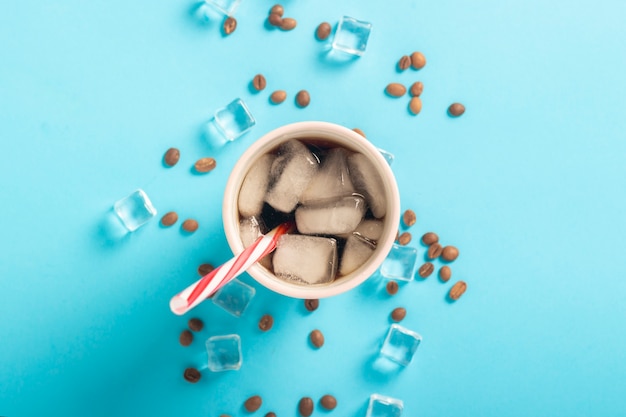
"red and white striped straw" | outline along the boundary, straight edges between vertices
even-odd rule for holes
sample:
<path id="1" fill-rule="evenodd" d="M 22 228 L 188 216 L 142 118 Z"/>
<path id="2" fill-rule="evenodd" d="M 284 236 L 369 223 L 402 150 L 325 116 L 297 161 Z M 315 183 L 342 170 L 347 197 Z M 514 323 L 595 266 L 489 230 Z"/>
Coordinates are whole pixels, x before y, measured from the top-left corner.
<path id="1" fill-rule="evenodd" d="M 261 236 L 251 245 L 238 255 L 215 269 L 175 296 L 170 301 L 170 308 L 173 313 L 181 316 L 212 295 L 223 286 L 231 280 L 245 271 L 251 266 L 275 249 L 278 239 L 292 228 L 293 224 L 289 222 L 280 225 L 266 234 Z"/>

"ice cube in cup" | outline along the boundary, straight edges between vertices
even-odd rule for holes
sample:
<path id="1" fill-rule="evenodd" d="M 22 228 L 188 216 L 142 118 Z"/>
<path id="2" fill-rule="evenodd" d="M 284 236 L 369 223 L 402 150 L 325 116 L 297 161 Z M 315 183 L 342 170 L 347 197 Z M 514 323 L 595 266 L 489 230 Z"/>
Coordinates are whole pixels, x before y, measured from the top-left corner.
<path id="1" fill-rule="evenodd" d="M 252 287 L 236 279 L 233 279 L 218 290 L 212 298 L 213 303 L 222 308 L 234 316 L 239 317 L 243 314 L 255 294 L 255 289 Z"/>
<path id="2" fill-rule="evenodd" d="M 238 203 L 239 213 L 244 217 L 258 216 L 262 212 L 265 196 L 269 185 L 270 177 L 270 170 L 276 155 L 268 154 L 263 154 L 251 168 L 243 181 L 238 198 Z"/>
<path id="3" fill-rule="evenodd" d="M 380 273 L 384 278 L 401 280 L 406 281 L 412 281 L 414 277 L 414 273 L 417 259 L 417 249 L 413 247 L 399 245 L 394 243 L 389 253 L 383 262 L 380 268 Z"/>
<path id="4" fill-rule="evenodd" d="M 307 203 L 300 206 L 296 209 L 295 215 L 296 227 L 300 233 L 305 234 L 339 235 L 353 232 L 361 221 L 367 208 L 364 199 L 359 196 L 348 196 L 336 199 L 322 200 Z"/>
<path id="5" fill-rule="evenodd" d="M 288 234 L 280 237 L 273 258 L 274 275 L 282 279 L 307 285 L 329 283 L 335 278 L 337 267 L 337 241 L 333 238 Z"/>
<path id="6" fill-rule="evenodd" d="M 239 98 L 237 98 L 224 107 L 216 110 L 212 121 L 217 128 L 220 134 L 228 141 L 232 141 L 237 139 L 241 136 L 246 133 L 256 124 L 255 120 L 244 101 Z"/>
<path id="7" fill-rule="evenodd" d="M 398 399 L 378 394 L 371 394 L 369 403 L 366 415 L 366 417 L 401 417 L 403 410 L 403 401 Z"/>
<path id="8" fill-rule="evenodd" d="M 345 16 L 340 19 L 337 27 L 332 44 L 332 48 L 338 51 L 357 56 L 362 56 L 366 50 L 367 44 L 371 30 L 372 24 L 367 22 L 358 20 L 351 17 Z"/>
<path id="9" fill-rule="evenodd" d="M 348 152 L 342 148 L 334 148 L 329 150 L 318 170 L 311 180 L 301 196 L 300 201 L 304 203 L 317 200 L 348 196 L 354 192 L 354 188 L 348 170 L 347 160 Z"/>
<path id="10" fill-rule="evenodd" d="M 392 324 L 384 341 L 380 353 L 381 356 L 390 360 L 400 365 L 405 366 L 409 365 L 412 360 L 417 349 L 422 340 L 421 335 L 398 324 Z"/>
<path id="11" fill-rule="evenodd" d="M 228 16 L 232 16 L 242 0 L 205 0 L 205 3 L 215 8 L 224 14 Z"/>
<path id="12" fill-rule="evenodd" d="M 219 372 L 231 370 L 239 370 L 242 364 L 241 340 L 239 335 L 235 334 L 228 335 L 211 337 L 206 340 L 206 348 L 208 355 L 208 368 L 214 372 Z"/>
<path id="13" fill-rule="evenodd" d="M 342 253 L 339 271 L 340 276 L 346 275 L 352 272 L 365 263 L 373 253 L 376 248 L 376 244 L 373 241 L 363 238 L 360 234 L 354 233 L 348 237 Z"/>
<path id="14" fill-rule="evenodd" d="M 114 211 L 122 223 L 129 231 L 133 232 L 153 218 L 157 212 L 144 190 L 138 189 L 126 197 L 118 201 L 114 205 Z"/>
<path id="15" fill-rule="evenodd" d="M 372 162 L 364 155 L 358 153 L 348 156 L 348 165 L 352 182 L 357 192 L 363 195 L 374 216 L 379 219 L 385 216 L 386 212 L 385 188 L 381 178 Z"/>

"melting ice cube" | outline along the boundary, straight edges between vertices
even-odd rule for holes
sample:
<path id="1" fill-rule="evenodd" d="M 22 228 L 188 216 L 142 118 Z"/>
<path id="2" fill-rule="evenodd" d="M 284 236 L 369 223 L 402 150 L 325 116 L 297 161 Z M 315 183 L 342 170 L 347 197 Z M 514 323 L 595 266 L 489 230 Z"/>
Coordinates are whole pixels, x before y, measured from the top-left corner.
<path id="1" fill-rule="evenodd" d="M 261 213 L 270 178 L 270 169 L 275 156 L 271 154 L 265 154 L 259 158 L 251 168 L 243 181 L 238 198 L 238 205 L 240 214 L 245 217 L 257 216 Z"/>
<path id="2" fill-rule="evenodd" d="M 208 367 L 211 371 L 216 372 L 231 370 L 236 370 L 240 369 L 242 363 L 241 340 L 239 335 L 235 334 L 219 336 L 210 337 L 206 342 L 206 347 L 208 355 Z"/>
<path id="3" fill-rule="evenodd" d="M 369 159 L 364 154 L 356 153 L 348 157 L 348 164 L 352 181 L 358 193 L 362 194 L 375 217 L 380 218 L 384 217 L 386 213 L 385 189 L 382 179 Z"/>
<path id="4" fill-rule="evenodd" d="M 331 238 L 286 234 L 279 239 L 273 258 L 273 266 L 275 275 L 279 278 L 306 284 L 319 284 L 332 281 L 335 277 L 337 266 L 337 243 L 335 239 Z"/>
<path id="5" fill-rule="evenodd" d="M 323 234 L 336 235 L 349 233 L 355 230 L 363 218 L 366 210 L 364 199 L 359 196 L 350 196 L 331 200 L 320 200 L 315 202 L 311 202 L 298 207 L 295 213 L 296 225 L 299 232 L 303 234 Z"/>
<path id="6" fill-rule="evenodd" d="M 340 148 L 336 148 L 330 150 L 324 159 L 317 173 L 311 180 L 302 195 L 300 201 L 304 202 L 337 197 L 349 196 L 354 192 L 354 188 L 348 172 L 347 159 L 347 151 Z"/>
<path id="7" fill-rule="evenodd" d="M 346 275 L 352 272 L 365 263 L 367 260 L 373 253 L 377 246 L 373 242 L 366 239 L 355 233 L 354 232 L 347 240 L 342 253 L 341 262 L 339 272 L 340 275 Z"/>
<path id="8" fill-rule="evenodd" d="M 146 223 L 156 215 L 156 210 L 147 195 L 143 190 L 139 189 L 128 196 L 118 201 L 114 205 L 114 211 L 126 228 L 130 231 L 134 231 Z"/>

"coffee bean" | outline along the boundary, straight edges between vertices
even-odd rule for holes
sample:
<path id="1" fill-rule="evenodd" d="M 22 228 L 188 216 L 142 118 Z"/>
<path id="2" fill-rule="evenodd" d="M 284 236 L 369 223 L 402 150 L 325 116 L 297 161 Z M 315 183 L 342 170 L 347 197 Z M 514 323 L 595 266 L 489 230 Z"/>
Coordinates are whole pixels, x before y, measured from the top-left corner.
<path id="1" fill-rule="evenodd" d="M 198 229 L 199 225 L 197 221 L 193 219 L 188 219 L 183 222 L 182 227 L 183 230 L 189 233 L 193 233 L 194 232 Z"/>
<path id="2" fill-rule="evenodd" d="M 266 81 L 265 77 L 261 74 L 256 74 L 252 81 L 253 88 L 257 91 L 261 91 L 265 89 L 266 85 Z"/>
<path id="3" fill-rule="evenodd" d="M 407 227 L 409 227 L 413 226 L 416 222 L 416 215 L 414 211 L 410 209 L 407 209 L 403 214 L 402 218 L 404 223 Z"/>
<path id="4" fill-rule="evenodd" d="M 186 368 L 183 375 L 185 380 L 191 383 L 196 383 L 200 380 L 201 376 L 201 375 L 200 371 L 195 368 Z"/>
<path id="5" fill-rule="evenodd" d="M 403 232 L 398 238 L 398 243 L 403 246 L 409 244 L 412 238 L 412 236 L 410 232 L 409 232 Z"/>
<path id="6" fill-rule="evenodd" d="M 234 17 L 230 16 L 224 21 L 223 27 L 223 31 L 225 35 L 229 35 L 235 31 L 237 26 L 237 21 Z"/>
<path id="7" fill-rule="evenodd" d="M 448 111 L 448 112 L 451 116 L 456 117 L 461 116 L 465 111 L 465 107 L 463 104 L 459 103 L 454 103 L 449 106 Z"/>
<path id="8" fill-rule="evenodd" d="M 203 329 L 204 325 L 203 321 L 201 319 L 197 318 L 191 318 L 188 322 L 188 326 L 192 331 L 197 332 L 201 331 Z"/>
<path id="9" fill-rule="evenodd" d="M 259 329 L 264 332 L 269 330 L 273 327 L 274 320 L 272 316 L 268 314 L 264 314 L 266 315 L 262 316 L 258 324 Z"/>
<path id="10" fill-rule="evenodd" d="M 335 397 L 329 394 L 327 394 L 320 398 L 320 404 L 324 409 L 329 410 L 333 410 L 337 405 L 337 401 Z"/>
<path id="11" fill-rule="evenodd" d="M 179 160 L 180 156 L 180 151 L 176 148 L 169 148 L 166 152 L 164 156 L 164 161 L 166 165 L 171 167 L 177 164 Z"/>
<path id="12" fill-rule="evenodd" d="M 413 97 L 418 97 L 422 94 L 423 90 L 423 83 L 419 81 L 417 81 L 410 86 L 409 90 L 409 94 Z"/>
<path id="13" fill-rule="evenodd" d="M 412 97 L 409 103 L 409 111 L 414 115 L 416 115 L 420 113 L 422 108 L 422 102 L 420 98 L 418 97 Z"/>
<path id="14" fill-rule="evenodd" d="M 269 24 L 276 27 L 280 27 L 282 25 L 283 21 L 282 16 L 276 13 L 271 13 L 268 18 L 268 20 Z"/>
<path id="15" fill-rule="evenodd" d="M 459 250 L 456 247 L 452 246 L 445 246 L 442 251 L 441 255 L 444 260 L 450 262 L 451 262 L 458 258 L 459 254 Z"/>
<path id="16" fill-rule="evenodd" d="M 205 157 L 198 160 L 194 165 L 195 170 L 200 173 L 206 173 L 212 171 L 216 166 L 216 160 L 213 158 L 209 157 Z"/>
<path id="17" fill-rule="evenodd" d="M 413 52 L 411 56 L 411 65 L 414 69 L 418 70 L 423 68 L 426 64 L 426 59 L 424 55 L 420 52 Z"/>
<path id="18" fill-rule="evenodd" d="M 352 130 L 360 135 L 365 138 L 366 138 L 366 135 L 363 130 L 362 130 L 358 128 L 353 128 Z"/>
<path id="19" fill-rule="evenodd" d="M 391 318 L 394 322 L 398 322 L 402 321 L 405 318 L 406 314 L 406 309 L 401 307 L 399 307 L 394 309 L 391 313 Z"/>
<path id="20" fill-rule="evenodd" d="M 304 108 L 308 106 L 310 102 L 310 96 L 307 90 L 301 90 L 297 93 L 296 98 L 296 103 L 300 108 Z"/>
<path id="21" fill-rule="evenodd" d="M 244 408 L 249 412 L 254 412 L 258 410 L 261 407 L 262 403 L 262 399 L 259 395 L 255 395 L 250 397 L 244 402 Z"/>
<path id="22" fill-rule="evenodd" d="M 295 19 L 291 18 L 287 17 L 289 18 L 283 18 L 279 28 L 285 31 L 289 31 L 293 29 L 297 26 L 297 22 Z"/>
<path id="23" fill-rule="evenodd" d="M 422 237 L 422 241 L 425 245 L 429 246 L 433 244 L 438 242 L 438 236 L 436 233 L 432 232 L 426 232 Z"/>
<path id="24" fill-rule="evenodd" d="M 278 4 L 277 4 L 273 6 L 270 11 L 271 14 L 277 14 L 278 16 L 282 17 L 284 13 L 284 9 L 282 5 Z"/>
<path id="25" fill-rule="evenodd" d="M 425 263 L 418 269 L 418 273 L 422 278 L 426 278 L 431 275 L 434 270 L 434 266 L 432 263 L 428 262 L 426 263 Z"/>
<path id="26" fill-rule="evenodd" d="M 398 292 L 399 288 L 399 286 L 397 282 L 393 280 L 390 280 L 386 285 L 386 290 L 389 295 L 394 295 Z"/>
<path id="27" fill-rule="evenodd" d="M 287 94 L 284 90 L 277 90 L 272 93 L 270 97 L 270 101 L 274 104 L 279 104 L 286 100 Z"/>
<path id="28" fill-rule="evenodd" d="M 313 330 L 310 334 L 310 340 L 314 347 L 319 348 L 324 345 L 324 337 L 321 331 L 316 329 L 317 330 Z"/>
<path id="29" fill-rule="evenodd" d="M 265 414 L 265 417 L 276 417 L 276 413 L 272 412 L 269 412 Z"/>
<path id="30" fill-rule="evenodd" d="M 299 402 L 299 407 L 298 405 L 299 412 L 302 417 L 310 417 L 313 412 L 313 408 L 314 406 L 312 398 L 308 397 L 303 397 Z"/>
<path id="31" fill-rule="evenodd" d="M 433 243 L 428 249 L 427 253 L 427 257 L 430 259 L 435 259 L 439 257 L 442 253 L 443 249 L 441 245 L 438 243 Z"/>
<path id="32" fill-rule="evenodd" d="M 397 65 L 399 70 L 403 71 L 409 68 L 411 64 L 411 59 L 409 56 L 405 55 L 401 57 Z"/>
<path id="33" fill-rule="evenodd" d="M 318 40 L 326 40 L 329 36 L 332 30 L 331 25 L 327 22 L 323 22 L 317 27 L 316 32 L 316 36 Z"/>
<path id="34" fill-rule="evenodd" d="M 183 346 L 188 346 L 192 343 L 193 339 L 193 334 L 188 330 L 183 330 L 180 335 L 179 338 L 179 343 Z"/>
<path id="35" fill-rule="evenodd" d="M 399 83 L 391 83 L 389 84 L 388 84 L 385 90 L 388 95 L 392 97 L 399 97 L 403 96 L 406 92 L 406 87 L 403 85 Z"/>
<path id="36" fill-rule="evenodd" d="M 215 269 L 214 266 L 208 263 L 204 263 L 204 264 L 199 265 L 197 271 L 199 275 L 203 277 Z"/>
<path id="37" fill-rule="evenodd" d="M 161 224 L 166 227 L 167 227 L 171 226 L 177 222 L 178 218 L 178 216 L 176 212 L 172 211 L 165 214 L 161 219 Z"/>
<path id="38" fill-rule="evenodd" d="M 218 417 L 233 417 L 231 416 L 226 414 L 222 414 Z"/>
<path id="39" fill-rule="evenodd" d="M 439 271 L 439 276 L 441 280 L 441 281 L 446 282 L 451 278 L 452 274 L 452 272 L 450 267 L 446 265 L 447 266 L 442 266 Z"/>
<path id="40" fill-rule="evenodd" d="M 457 281 L 451 288 L 449 292 L 449 298 L 452 300 L 457 300 L 463 295 L 467 288 L 467 284 L 463 281 Z"/>
<path id="41" fill-rule="evenodd" d="M 316 310 L 319 306 L 319 299 L 306 299 L 305 298 L 304 303 L 306 310 L 310 311 L 311 312 Z"/>

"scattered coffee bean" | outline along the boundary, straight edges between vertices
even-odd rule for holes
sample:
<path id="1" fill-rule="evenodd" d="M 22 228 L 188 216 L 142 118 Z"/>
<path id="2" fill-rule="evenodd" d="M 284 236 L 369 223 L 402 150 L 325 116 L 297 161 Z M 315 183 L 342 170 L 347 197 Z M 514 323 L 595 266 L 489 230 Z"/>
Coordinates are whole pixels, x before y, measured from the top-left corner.
<path id="1" fill-rule="evenodd" d="M 271 14 L 277 14 L 278 16 L 282 17 L 284 13 L 284 9 L 282 5 L 278 4 L 277 4 L 273 6 L 270 11 Z"/>
<path id="2" fill-rule="evenodd" d="M 216 166 L 216 160 L 213 158 L 209 157 L 205 157 L 198 160 L 194 165 L 195 170 L 200 173 L 206 173 L 212 171 Z"/>
<path id="3" fill-rule="evenodd" d="M 451 278 L 452 274 L 452 272 L 450 267 L 446 265 L 447 266 L 442 266 L 439 271 L 439 276 L 441 280 L 441 281 L 446 282 Z"/>
<path id="4" fill-rule="evenodd" d="M 411 64 L 411 59 L 409 56 L 405 55 L 403 56 L 402 56 L 398 62 L 397 66 L 400 71 L 403 71 L 409 68 Z"/>
<path id="5" fill-rule="evenodd" d="M 178 216 L 176 212 L 172 211 L 165 214 L 161 219 L 161 224 L 166 227 L 167 227 L 171 226 L 177 222 L 178 218 Z"/>
<path id="6" fill-rule="evenodd" d="M 463 294 L 466 290 L 467 288 L 467 284 L 463 281 L 457 281 L 451 288 L 449 292 L 449 298 L 452 300 L 458 300 Z"/>
<path id="7" fill-rule="evenodd" d="M 407 227 L 409 227 L 413 226 L 416 222 L 416 215 L 414 211 L 410 209 L 407 209 L 403 214 L 402 218 L 404 223 Z"/>
<path id="8" fill-rule="evenodd" d="M 266 315 L 262 316 L 258 324 L 259 329 L 264 332 L 269 330 L 272 328 L 274 321 L 273 317 L 269 314 L 264 314 Z"/>
<path id="9" fill-rule="evenodd" d="M 438 243 L 433 243 L 428 249 L 427 253 L 427 257 L 430 259 L 435 259 L 439 257 L 442 253 L 443 249 L 441 245 Z"/>
<path id="10" fill-rule="evenodd" d="M 442 251 L 441 256 L 445 261 L 451 262 L 457 259 L 459 255 L 459 250 L 454 246 L 445 246 Z"/>
<path id="11" fill-rule="evenodd" d="M 420 266 L 421 267 L 418 269 L 418 273 L 422 278 L 426 278 L 430 276 L 434 270 L 434 266 L 431 262 L 427 262 Z"/>
<path id="12" fill-rule="evenodd" d="M 179 338 L 179 343 L 183 346 L 188 346 L 192 343 L 193 339 L 193 334 L 188 330 L 183 330 L 180 335 Z"/>
<path id="13" fill-rule="evenodd" d="M 391 83 L 389 84 L 388 84 L 385 90 L 388 95 L 392 97 L 399 97 L 403 96 L 406 92 L 406 87 L 403 85 L 399 83 Z"/>
<path id="14" fill-rule="evenodd" d="M 297 21 L 295 19 L 287 17 L 288 18 L 283 18 L 281 23 L 280 25 L 280 29 L 287 31 L 293 30 L 297 25 Z"/>
<path id="15" fill-rule="evenodd" d="M 201 375 L 200 371 L 195 368 L 186 368 L 183 375 L 185 380 L 191 383 L 196 383 L 200 380 L 201 376 Z"/>
<path id="16" fill-rule="evenodd" d="M 459 103 L 454 103 L 449 106 L 448 111 L 448 112 L 451 116 L 456 117 L 461 116 L 465 111 L 465 107 L 463 104 Z"/>
<path id="17" fill-rule="evenodd" d="M 314 347 L 319 348 L 324 345 L 324 337 L 321 331 L 316 329 L 317 330 L 313 330 L 310 334 L 310 340 Z"/>
<path id="18" fill-rule="evenodd" d="M 323 408 L 327 410 L 331 410 L 335 409 L 337 405 L 337 401 L 335 397 L 329 394 L 325 394 L 320 400 L 320 404 Z"/>
<path id="19" fill-rule="evenodd" d="M 301 90 L 297 93 L 296 98 L 296 103 L 298 107 L 303 108 L 307 107 L 309 105 L 310 101 L 310 96 L 307 90 Z"/>
<path id="20" fill-rule="evenodd" d="M 414 69 L 418 70 L 423 68 L 426 64 L 426 59 L 424 55 L 420 52 L 413 52 L 411 56 L 411 65 Z"/>
<path id="21" fill-rule="evenodd" d="M 179 160 L 180 156 L 180 151 L 176 148 L 169 148 L 166 152 L 164 156 L 164 161 L 166 165 L 171 167 L 177 164 Z"/>
<path id="22" fill-rule="evenodd" d="M 410 86 L 409 90 L 409 94 L 413 97 L 418 97 L 422 94 L 423 90 L 423 84 L 421 81 L 417 81 Z"/>
<path id="23" fill-rule="evenodd" d="M 203 321 L 201 319 L 197 318 L 191 318 L 188 322 L 188 326 L 192 331 L 197 332 L 201 331 L 203 329 L 204 325 Z"/>
<path id="24" fill-rule="evenodd" d="M 204 263 L 204 264 L 199 265 L 197 271 L 199 275 L 203 277 L 215 269 L 214 266 L 208 263 Z"/>
<path id="25" fill-rule="evenodd" d="M 223 31 L 225 35 L 229 35 L 235 31 L 237 26 L 237 21 L 234 17 L 230 16 L 229 15 L 224 22 L 223 27 Z"/>
<path id="26" fill-rule="evenodd" d="M 411 242 L 412 236 L 410 232 L 403 232 L 397 239 L 399 244 L 404 246 Z"/>
<path id="27" fill-rule="evenodd" d="M 265 414 L 265 417 L 275 417 L 277 416 L 276 413 L 272 412 L 269 412 Z"/>
<path id="28" fill-rule="evenodd" d="M 401 307 L 399 307 L 394 309 L 391 313 L 391 318 L 394 322 L 398 322 L 402 321 L 405 318 L 406 314 L 406 309 Z"/>
<path id="29" fill-rule="evenodd" d="M 360 135 L 365 138 L 366 138 L 366 135 L 363 130 L 362 130 L 358 128 L 353 128 L 352 130 Z"/>
<path id="30" fill-rule="evenodd" d="M 316 36 L 318 40 L 326 40 L 329 36 L 332 30 L 331 25 L 327 22 L 323 22 L 317 27 L 316 32 Z"/>
<path id="31" fill-rule="evenodd" d="M 229 415 L 225 414 L 221 414 L 220 417 L 232 417 Z"/>
<path id="32" fill-rule="evenodd" d="M 439 239 L 437 234 L 433 232 L 426 232 L 422 237 L 422 241 L 425 245 L 429 246 L 433 244 L 438 242 L 438 238 Z"/>
<path id="33" fill-rule="evenodd" d="M 199 225 L 197 221 L 193 219 L 188 219 L 183 222 L 182 227 L 183 230 L 189 233 L 193 233 L 194 232 L 198 229 Z"/>
<path id="34" fill-rule="evenodd" d="M 276 13 L 271 13 L 268 18 L 268 20 L 269 24 L 276 27 L 280 27 L 282 25 L 283 21 L 282 16 Z"/>
<path id="35" fill-rule="evenodd" d="M 254 412 L 258 410 L 261 407 L 262 403 L 262 399 L 259 395 L 255 395 L 250 397 L 244 402 L 244 408 L 249 412 Z"/>
<path id="36" fill-rule="evenodd" d="M 286 100 L 287 94 L 284 90 L 277 90 L 272 93 L 270 97 L 270 101 L 274 104 L 279 104 Z"/>
<path id="37" fill-rule="evenodd" d="M 386 290 L 389 295 L 394 295 L 398 292 L 399 288 L 399 284 L 395 281 L 393 279 L 386 284 Z"/>
<path id="38" fill-rule="evenodd" d="M 409 103 L 409 111 L 414 115 L 416 115 L 420 113 L 422 108 L 422 102 L 420 98 L 418 97 L 412 97 Z"/>
<path id="39" fill-rule="evenodd" d="M 266 81 L 265 77 L 261 74 L 256 74 L 252 81 L 253 88 L 257 91 L 261 91 L 265 89 L 266 85 Z"/>
<path id="40" fill-rule="evenodd" d="M 305 298 L 304 303 L 306 310 L 310 311 L 311 312 L 316 310 L 319 306 L 319 299 L 306 299 Z"/>
<path id="41" fill-rule="evenodd" d="M 313 402 L 312 398 L 308 397 L 303 397 L 299 402 L 299 407 L 298 405 L 299 412 L 302 417 L 310 417 L 313 412 L 314 403 Z"/>

